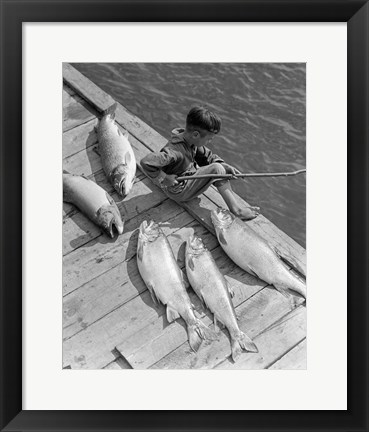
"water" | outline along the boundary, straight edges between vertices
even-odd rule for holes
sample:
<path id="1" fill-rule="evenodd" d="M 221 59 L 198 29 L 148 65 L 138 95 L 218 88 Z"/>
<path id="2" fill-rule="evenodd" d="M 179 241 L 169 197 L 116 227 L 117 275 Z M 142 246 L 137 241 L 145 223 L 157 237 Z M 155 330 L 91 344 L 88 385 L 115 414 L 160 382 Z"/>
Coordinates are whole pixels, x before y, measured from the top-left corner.
<path id="1" fill-rule="evenodd" d="M 213 151 L 242 172 L 279 172 L 294 171 L 306 167 L 306 150 L 305 127 L 306 108 L 305 64 L 257 63 L 188 63 L 184 64 L 174 63 L 110 63 L 106 64 L 85 63 L 73 65 L 80 71 L 128 109 L 167 138 L 175 127 L 184 126 L 186 115 L 191 107 L 196 104 L 205 105 L 219 114 L 222 120 L 221 133 L 215 137 L 211 147 Z M 264 215 L 304 247 L 306 242 L 306 174 L 291 177 L 259 178 L 232 181 L 233 189 L 250 204 L 260 206 Z"/>

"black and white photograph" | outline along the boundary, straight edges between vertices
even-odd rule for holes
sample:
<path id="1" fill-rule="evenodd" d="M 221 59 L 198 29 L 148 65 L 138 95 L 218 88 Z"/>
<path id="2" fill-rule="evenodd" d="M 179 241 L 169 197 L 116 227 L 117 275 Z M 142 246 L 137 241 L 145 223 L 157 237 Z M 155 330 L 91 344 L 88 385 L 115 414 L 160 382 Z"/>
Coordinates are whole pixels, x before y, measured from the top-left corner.
<path id="1" fill-rule="evenodd" d="M 63 63 L 62 103 L 63 107 L 63 217 L 63 369 L 138 369 L 307 370 L 306 178 L 306 63 Z"/>

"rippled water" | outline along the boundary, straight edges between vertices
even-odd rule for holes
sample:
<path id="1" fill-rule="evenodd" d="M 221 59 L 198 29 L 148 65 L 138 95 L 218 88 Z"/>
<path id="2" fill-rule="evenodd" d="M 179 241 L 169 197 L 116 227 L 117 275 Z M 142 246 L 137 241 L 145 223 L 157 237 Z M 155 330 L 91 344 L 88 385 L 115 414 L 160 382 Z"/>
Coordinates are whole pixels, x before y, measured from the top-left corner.
<path id="1" fill-rule="evenodd" d="M 213 151 L 243 172 L 267 172 L 292 171 L 306 167 L 305 113 L 306 107 L 305 64 L 281 63 L 188 63 L 184 64 L 176 63 L 118 63 L 100 64 L 84 63 L 73 65 L 128 109 L 149 124 L 165 137 L 169 138 L 172 129 L 184 125 L 186 114 L 193 105 L 202 104 L 217 112 L 222 118 L 222 132 L 214 138 L 212 145 Z M 264 215 L 304 247 L 306 240 L 306 177 L 304 173 L 293 177 L 260 178 L 232 181 L 233 189 L 251 204 L 260 206 Z"/>

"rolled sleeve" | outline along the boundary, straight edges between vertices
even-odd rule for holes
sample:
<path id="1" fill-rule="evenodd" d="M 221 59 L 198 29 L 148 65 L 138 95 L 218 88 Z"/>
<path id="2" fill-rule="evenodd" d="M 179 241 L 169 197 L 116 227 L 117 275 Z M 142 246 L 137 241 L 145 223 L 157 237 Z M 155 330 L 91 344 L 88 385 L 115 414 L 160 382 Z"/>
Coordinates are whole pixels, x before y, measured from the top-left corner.
<path id="1" fill-rule="evenodd" d="M 162 170 L 169 166 L 176 162 L 176 156 L 173 152 L 168 149 L 164 149 L 159 152 L 153 152 L 145 156 L 141 161 L 141 165 L 142 167 L 149 177 L 159 179 L 166 176 Z"/>

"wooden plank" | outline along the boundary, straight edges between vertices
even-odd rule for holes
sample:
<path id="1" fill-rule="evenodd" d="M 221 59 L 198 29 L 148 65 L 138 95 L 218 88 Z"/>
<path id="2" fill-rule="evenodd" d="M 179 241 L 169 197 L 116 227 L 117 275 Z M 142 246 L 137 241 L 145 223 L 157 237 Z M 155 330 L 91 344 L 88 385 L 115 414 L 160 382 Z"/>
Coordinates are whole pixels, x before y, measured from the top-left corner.
<path id="1" fill-rule="evenodd" d="M 290 302 L 273 288 L 268 286 L 255 294 L 247 301 L 241 304 L 236 310 L 239 319 L 238 323 L 241 330 L 244 331 L 253 339 L 271 325 L 292 310 L 293 307 Z M 228 332 L 224 329 L 219 334 L 219 340 L 203 345 L 201 349 L 196 353 L 192 352 L 186 343 L 177 348 L 150 368 L 157 369 L 207 369 L 212 368 L 231 354 L 230 342 Z M 249 353 L 243 355 L 253 355 L 255 354 Z"/>
<path id="2" fill-rule="evenodd" d="M 115 348 L 132 335 L 137 333 L 138 329 L 145 327 L 165 314 L 165 308 L 161 305 L 157 305 L 153 303 L 151 296 L 147 289 L 127 303 L 117 308 L 107 315 L 88 326 L 83 330 L 63 342 L 63 363 L 72 366 L 73 369 L 99 369 L 115 359 L 113 352 Z M 199 300 L 195 294 L 190 291 L 191 300 L 200 308 Z M 245 275 L 251 286 L 258 283 L 249 275 Z M 136 268 L 136 263 L 134 262 L 134 268 Z M 239 295 L 243 295 L 241 290 Z"/>
<path id="3" fill-rule="evenodd" d="M 122 219 L 126 222 L 153 207 L 158 205 L 168 198 L 146 178 L 142 179 L 144 180 L 135 183 L 128 197 L 123 199 L 115 192 L 109 191 L 112 197 L 116 203 L 120 212 Z M 103 231 L 83 214 L 78 212 L 68 218 L 64 218 L 63 223 L 63 255 L 67 254 L 94 239 L 102 235 Z"/>
<path id="4" fill-rule="evenodd" d="M 130 220 L 125 224 L 124 233 L 115 239 L 110 239 L 106 236 L 101 236 L 82 246 L 64 257 L 63 262 L 63 294 L 65 295 L 69 293 L 123 261 L 131 259 L 135 252 L 135 244 L 133 235 L 143 220 L 153 220 L 157 222 L 161 222 L 164 214 L 169 222 L 179 214 L 184 212 L 182 208 L 169 200 L 166 200 L 157 207 L 151 208 L 147 211 L 141 214 L 136 218 Z M 122 252 L 122 247 L 127 242 L 131 242 L 124 255 Z M 193 219 L 188 215 L 188 222 Z M 172 225 L 172 229 L 177 228 Z"/>
<path id="5" fill-rule="evenodd" d="M 260 217 L 255 220 L 250 222 L 250 226 L 271 244 L 271 246 L 278 249 L 289 263 L 298 270 L 306 275 L 306 257 L 304 249 L 276 227 L 269 221 Z M 146 147 L 153 151 L 159 151 L 167 141 L 164 138 L 141 120 L 135 116 L 131 114 L 119 104 L 115 115 L 117 122 Z M 88 101 L 101 110 L 112 104 L 112 98 L 81 74 L 68 64 L 63 71 L 64 78 L 78 94 L 82 95 Z M 214 233 L 211 220 L 198 215 L 198 206 L 195 202 L 185 203 L 182 206 Z M 205 194 L 209 199 L 218 205 L 224 206 L 223 200 L 215 189 L 211 186 Z M 266 222 L 269 228 L 267 233 L 265 226 Z M 239 196 L 238 199 L 244 202 Z"/>
<path id="6" fill-rule="evenodd" d="M 79 125 L 72 129 L 63 133 L 63 148 L 62 150 L 63 158 L 70 157 L 92 146 L 97 145 L 97 135 L 94 128 L 98 125 L 99 120 L 95 117 L 89 121 L 80 125 Z"/>
<path id="7" fill-rule="evenodd" d="M 156 363 L 165 356 L 183 344 L 189 349 L 187 331 L 184 321 L 180 319 L 170 325 L 169 326 L 164 316 L 149 323 L 149 325 L 139 330 L 116 347 L 118 351 L 126 358 L 133 368 L 138 369 L 144 369 L 148 368 Z M 265 283 L 256 279 L 233 264 L 218 245 L 212 252 L 214 259 L 230 285 L 234 288 L 235 295 L 232 301 L 235 307 L 240 305 L 265 287 Z M 198 298 L 191 290 L 189 293 L 191 299 L 207 327 L 212 323 L 212 315 L 202 304 Z"/>
<path id="8" fill-rule="evenodd" d="M 300 306 L 289 313 L 256 337 L 254 341 L 260 352 L 256 354 L 244 354 L 234 363 L 230 356 L 215 366 L 215 369 L 229 369 L 233 370 L 246 369 L 262 369 L 267 368 L 277 359 L 286 353 L 298 343 L 305 338 L 306 332 L 306 310 L 305 306 Z"/>
<path id="9" fill-rule="evenodd" d="M 63 131 L 69 130 L 96 117 L 96 111 L 83 99 L 78 95 L 74 94 L 72 95 L 66 90 L 64 85 L 63 92 Z"/>
<path id="10" fill-rule="evenodd" d="M 306 339 L 305 339 L 287 353 L 279 360 L 269 367 L 269 369 L 274 370 L 307 370 L 306 359 Z"/>
<path id="11" fill-rule="evenodd" d="M 127 248 L 132 246 L 132 257 L 119 263 L 101 275 L 85 284 L 65 297 L 63 303 L 63 338 L 67 339 L 117 308 L 131 300 L 146 290 L 146 286 L 142 280 L 136 264 L 136 245 L 138 233 L 135 232 L 129 242 L 122 245 L 122 257 L 127 256 Z M 177 216 L 175 224 L 177 228 L 172 231 L 167 227 L 168 238 L 179 265 L 184 269 L 184 250 L 183 243 L 188 236 L 195 233 L 201 236 L 212 249 L 218 246 L 216 238 L 207 232 L 205 228 L 193 220 L 187 213 L 183 212 Z M 181 224 L 184 228 L 178 228 Z"/>
<path id="12" fill-rule="evenodd" d="M 74 90 L 77 94 L 82 95 L 89 105 L 90 105 L 96 110 L 100 112 L 108 108 L 115 103 L 114 99 L 106 93 L 99 87 L 89 80 L 72 66 L 68 63 L 63 63 L 63 79 L 67 86 Z"/>
<path id="13" fill-rule="evenodd" d="M 110 363 L 103 367 L 104 370 L 117 370 L 128 369 L 132 369 L 132 368 L 129 364 L 124 358 L 120 357 L 119 356 L 116 360 Z"/>

